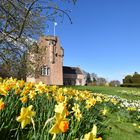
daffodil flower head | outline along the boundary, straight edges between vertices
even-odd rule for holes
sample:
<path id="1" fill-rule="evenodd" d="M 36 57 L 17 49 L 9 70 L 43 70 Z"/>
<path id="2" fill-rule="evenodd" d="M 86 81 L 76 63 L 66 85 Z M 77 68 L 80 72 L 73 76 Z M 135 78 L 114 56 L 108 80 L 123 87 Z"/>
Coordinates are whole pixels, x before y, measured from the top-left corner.
<path id="1" fill-rule="evenodd" d="M 27 96 L 24 96 L 20 98 L 20 99 L 22 103 L 26 103 L 28 100 Z"/>
<path id="2" fill-rule="evenodd" d="M 73 112 L 74 110 L 74 115 L 79 122 L 82 116 L 81 112 L 79 108 L 79 104 L 74 103 L 74 107 L 72 107 Z"/>
<path id="3" fill-rule="evenodd" d="M 56 113 L 55 116 L 56 121 L 52 128 L 50 129 L 49 133 L 54 134 L 63 133 L 67 131 L 69 127 L 67 119 L 63 116 L 60 115 L 62 114 Z"/>
<path id="4" fill-rule="evenodd" d="M 5 107 L 5 105 L 2 99 L 0 99 L 0 110 L 3 110 Z"/>
<path id="5" fill-rule="evenodd" d="M 87 101 L 86 99 L 86 107 L 87 109 L 95 105 L 96 104 L 96 100 L 93 96 L 91 99 L 90 97 Z"/>
<path id="6" fill-rule="evenodd" d="M 45 91 L 45 87 L 46 85 L 41 82 L 37 83 L 39 84 L 35 84 L 35 91 L 38 91 L 40 96 L 41 95 L 43 95 L 41 94 Z"/>
<path id="7" fill-rule="evenodd" d="M 92 131 L 86 134 L 85 133 L 84 140 L 102 140 L 102 138 L 101 137 L 97 138 L 96 139 L 97 130 L 97 126 L 95 125 L 93 125 Z"/>
<path id="8" fill-rule="evenodd" d="M 63 103 L 58 103 L 58 105 L 55 105 L 55 113 L 57 113 L 61 114 L 61 116 L 65 117 L 68 111 L 67 112 L 66 105 Z"/>
<path id="9" fill-rule="evenodd" d="M 105 109 L 101 110 L 102 115 L 104 116 L 108 113 L 108 109 L 107 108 L 103 108 Z"/>
<path id="10" fill-rule="evenodd" d="M 49 133 L 54 134 L 63 133 L 67 131 L 69 127 L 67 119 L 66 120 L 67 112 L 66 105 L 63 103 L 58 103 L 58 105 L 55 105 L 55 120 L 56 120 L 54 125 L 53 126 L 50 130 Z"/>
<path id="11" fill-rule="evenodd" d="M 34 111 L 32 111 L 32 107 L 33 107 L 31 104 L 30 106 L 26 108 L 24 107 L 21 108 L 20 116 L 17 117 L 17 121 L 22 123 L 21 124 L 22 130 L 26 125 L 31 123 L 33 117 L 35 116 L 36 112 Z"/>

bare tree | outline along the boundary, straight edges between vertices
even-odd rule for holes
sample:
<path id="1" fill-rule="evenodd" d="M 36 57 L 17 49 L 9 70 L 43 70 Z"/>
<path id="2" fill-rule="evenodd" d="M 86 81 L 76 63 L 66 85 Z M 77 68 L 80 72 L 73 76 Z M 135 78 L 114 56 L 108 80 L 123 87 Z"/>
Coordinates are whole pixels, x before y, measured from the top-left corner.
<path id="1" fill-rule="evenodd" d="M 12 70 L 18 67 L 18 63 L 21 64 L 21 60 L 22 62 L 26 51 L 30 49 L 33 45 L 34 40 L 30 39 L 32 38 L 36 38 L 42 34 L 43 34 L 45 27 L 49 28 L 49 22 L 56 22 L 54 21 L 62 22 L 64 18 L 66 15 L 72 24 L 72 21 L 69 15 L 70 10 L 66 9 L 66 10 L 61 7 L 62 4 L 68 2 L 75 4 L 76 0 L 24 0 L 1 0 L 0 5 L 0 66 L 2 67 L 6 67 L 10 70 L 11 68 Z"/>

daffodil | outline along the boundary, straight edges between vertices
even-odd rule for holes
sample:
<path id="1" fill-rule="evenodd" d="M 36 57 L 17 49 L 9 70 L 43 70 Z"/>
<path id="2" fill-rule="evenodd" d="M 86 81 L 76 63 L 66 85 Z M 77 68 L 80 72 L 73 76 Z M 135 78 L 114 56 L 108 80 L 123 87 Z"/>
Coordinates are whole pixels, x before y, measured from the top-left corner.
<path id="1" fill-rule="evenodd" d="M 60 103 L 57 105 L 55 105 L 55 123 L 51 129 L 50 129 L 49 133 L 54 134 L 63 133 L 67 131 L 69 127 L 69 125 L 67 119 L 66 120 L 67 111 L 66 107 L 64 103 Z"/>
<path id="2" fill-rule="evenodd" d="M 33 83 L 29 82 L 27 83 L 26 83 L 24 88 L 28 91 L 32 89 L 34 85 Z"/>
<path id="3" fill-rule="evenodd" d="M 39 84 L 35 84 L 35 91 L 36 91 L 40 94 L 38 95 L 42 95 L 43 91 L 44 93 L 45 87 L 46 85 L 41 82 L 37 83 Z"/>
<path id="4" fill-rule="evenodd" d="M 79 104 L 75 104 L 74 102 L 74 107 L 72 107 L 73 112 L 74 110 L 74 115 L 79 122 L 82 116 L 81 112 L 79 108 Z"/>
<path id="5" fill-rule="evenodd" d="M 136 111 L 137 110 L 136 107 L 128 107 L 127 110 L 130 111 Z"/>
<path id="6" fill-rule="evenodd" d="M 30 106 L 26 108 L 24 107 L 21 108 L 20 116 L 17 117 L 17 121 L 22 123 L 21 124 L 22 130 L 26 125 L 31 123 L 33 117 L 35 116 L 36 112 L 34 111 L 32 111 L 32 107 L 33 107 L 31 104 Z"/>
<path id="7" fill-rule="evenodd" d="M 28 100 L 27 96 L 24 96 L 20 98 L 20 99 L 22 103 L 26 103 Z"/>
<path id="8" fill-rule="evenodd" d="M 3 110 L 5 107 L 5 105 L 2 99 L 0 99 L 0 110 Z"/>
<path id="9" fill-rule="evenodd" d="M 19 88 L 15 87 L 14 86 L 15 92 L 14 94 L 20 94 L 21 93 L 21 89 L 18 87 Z"/>
<path id="10" fill-rule="evenodd" d="M 65 117 L 58 113 L 56 113 L 55 116 L 56 121 L 52 128 L 50 129 L 49 133 L 54 134 L 63 133 L 67 131 L 69 127 L 69 125 L 67 119 Z"/>
<path id="11" fill-rule="evenodd" d="M 102 140 L 102 138 L 101 137 L 97 138 L 96 139 L 97 130 L 97 126 L 95 125 L 93 125 L 92 131 L 86 134 L 85 133 L 84 140 Z"/>
<path id="12" fill-rule="evenodd" d="M 58 103 L 58 105 L 55 105 L 55 113 L 61 114 L 61 116 L 66 117 L 67 113 L 68 115 L 68 110 L 66 109 L 66 105 L 63 103 Z"/>
<path id="13" fill-rule="evenodd" d="M 62 102 L 66 99 L 65 98 L 62 94 L 60 94 L 55 97 L 57 102 Z"/>
<path id="14" fill-rule="evenodd" d="M 93 96 L 93 98 L 88 98 L 90 99 L 86 100 L 86 107 L 87 109 L 90 108 L 90 107 L 95 105 L 96 104 L 96 100 Z"/>
<path id="15" fill-rule="evenodd" d="M 102 110 L 101 111 L 102 115 L 104 115 L 104 117 L 107 113 L 109 111 L 105 108 Z"/>
<path id="16" fill-rule="evenodd" d="M 116 99 L 112 98 L 111 101 L 115 106 L 118 102 Z"/>
<path id="17" fill-rule="evenodd" d="M 101 103 L 102 102 L 102 98 L 99 96 L 97 96 L 96 99 L 96 101 Z"/>
<path id="18" fill-rule="evenodd" d="M 6 96 L 8 94 L 7 87 L 6 85 L 2 84 L 0 84 L 0 94 Z"/>
<path id="19" fill-rule="evenodd" d="M 34 100 L 36 94 L 34 90 L 30 90 L 29 97 L 31 100 Z"/>

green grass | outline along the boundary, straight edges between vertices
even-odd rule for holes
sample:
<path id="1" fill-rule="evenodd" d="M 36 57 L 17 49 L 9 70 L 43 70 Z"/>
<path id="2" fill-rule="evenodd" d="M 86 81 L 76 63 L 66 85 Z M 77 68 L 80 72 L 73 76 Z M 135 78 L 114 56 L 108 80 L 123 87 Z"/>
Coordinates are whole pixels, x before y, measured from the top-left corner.
<path id="1" fill-rule="evenodd" d="M 107 140 L 139 140 L 140 138 L 140 129 L 137 129 L 139 128 L 133 126 L 132 123 L 124 122 L 117 121 L 117 116 L 116 118 L 115 114 L 112 114 L 111 118 L 109 119 L 111 119 L 109 124 L 109 128 L 107 134 L 108 134 L 107 136 Z"/>
<path id="2" fill-rule="evenodd" d="M 105 133 L 107 134 L 105 140 L 139 140 L 140 138 L 140 129 L 137 127 L 132 125 L 134 124 L 131 122 L 126 121 L 122 120 L 119 120 L 118 115 L 115 113 L 114 113 L 110 115 L 108 119 L 110 119 L 109 124 L 108 122 L 108 127 Z"/>
<path id="3" fill-rule="evenodd" d="M 122 98 L 124 98 L 130 100 L 140 100 L 140 89 L 138 88 L 134 88 L 118 87 L 111 87 L 95 86 L 72 86 L 72 88 L 82 90 L 89 90 L 94 92 L 95 93 L 100 93 L 110 95 L 116 95 Z M 132 91 L 133 91 L 139 94 L 136 95 L 131 93 L 128 93 Z M 124 90 L 129 92 L 127 93 L 120 92 Z"/>
<path id="4" fill-rule="evenodd" d="M 105 133 L 107 134 L 106 139 L 107 140 L 136 140 L 140 139 L 140 129 L 138 127 L 134 127 L 132 122 L 125 121 L 121 120 L 119 120 L 118 115 L 117 113 L 111 113 L 107 118 L 109 121 L 108 126 Z M 100 93 L 110 95 L 115 95 L 120 97 L 123 98 L 130 100 L 140 100 L 140 89 L 134 88 L 116 87 L 110 87 L 92 86 L 72 86 L 72 88 L 80 90 L 89 90 L 95 93 Z M 130 91 L 134 91 L 134 92 L 139 94 L 136 95 L 134 94 Z M 124 90 L 128 92 L 124 93 L 123 92 Z"/>

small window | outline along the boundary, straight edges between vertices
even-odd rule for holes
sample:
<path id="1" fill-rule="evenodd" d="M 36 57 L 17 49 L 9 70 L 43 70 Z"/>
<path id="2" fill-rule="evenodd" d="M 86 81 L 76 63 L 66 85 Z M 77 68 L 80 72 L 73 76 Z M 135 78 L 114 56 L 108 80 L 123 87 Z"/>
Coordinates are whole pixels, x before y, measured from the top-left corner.
<path id="1" fill-rule="evenodd" d="M 42 66 L 41 69 L 41 75 L 50 75 L 50 68 L 47 66 Z"/>
<path id="2" fill-rule="evenodd" d="M 49 45 L 52 45 L 52 41 L 49 41 Z"/>

